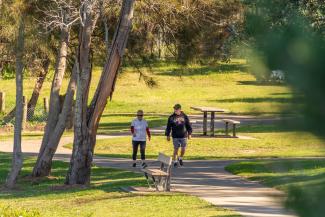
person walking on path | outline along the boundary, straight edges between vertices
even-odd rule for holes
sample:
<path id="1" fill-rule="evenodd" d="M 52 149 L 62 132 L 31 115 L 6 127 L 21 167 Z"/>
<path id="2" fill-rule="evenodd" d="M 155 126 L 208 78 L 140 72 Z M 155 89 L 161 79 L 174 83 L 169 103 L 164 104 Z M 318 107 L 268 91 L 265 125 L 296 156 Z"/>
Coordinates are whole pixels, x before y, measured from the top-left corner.
<path id="1" fill-rule="evenodd" d="M 145 158 L 146 140 L 146 136 L 148 136 L 148 140 L 150 141 L 151 140 L 151 136 L 147 121 L 142 118 L 144 114 L 142 110 L 138 110 L 137 113 L 137 118 L 136 118 L 132 121 L 131 126 L 132 140 L 133 152 L 132 156 L 133 162 L 132 166 L 136 168 L 136 162 L 138 149 L 140 145 L 140 149 L 141 157 L 142 164 L 141 165 L 143 169 L 147 166 L 145 162 Z"/>
<path id="2" fill-rule="evenodd" d="M 173 108 L 174 108 L 174 112 L 168 119 L 165 135 L 167 136 L 167 141 L 170 141 L 170 134 L 172 134 L 173 146 L 174 146 L 173 159 L 174 167 L 178 167 L 178 161 L 180 166 L 183 166 L 183 159 L 185 152 L 187 144 L 187 139 L 191 139 L 192 129 L 188 116 L 181 110 L 181 106 L 180 104 L 176 104 Z M 179 149 L 180 148 L 181 148 L 181 152 L 178 156 Z"/>

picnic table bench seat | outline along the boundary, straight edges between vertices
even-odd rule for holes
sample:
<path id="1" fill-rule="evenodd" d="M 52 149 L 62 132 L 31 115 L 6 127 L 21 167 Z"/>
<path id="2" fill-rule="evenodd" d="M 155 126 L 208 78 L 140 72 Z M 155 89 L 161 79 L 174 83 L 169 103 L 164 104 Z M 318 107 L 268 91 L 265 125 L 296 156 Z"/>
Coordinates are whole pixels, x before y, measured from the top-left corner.
<path id="1" fill-rule="evenodd" d="M 240 123 L 240 121 L 238 121 L 230 119 L 221 119 L 224 123 L 225 121 L 225 132 L 228 137 L 229 132 L 228 134 L 229 123 L 230 124 L 232 124 L 233 128 L 233 137 L 236 137 L 236 125 L 239 125 Z"/>

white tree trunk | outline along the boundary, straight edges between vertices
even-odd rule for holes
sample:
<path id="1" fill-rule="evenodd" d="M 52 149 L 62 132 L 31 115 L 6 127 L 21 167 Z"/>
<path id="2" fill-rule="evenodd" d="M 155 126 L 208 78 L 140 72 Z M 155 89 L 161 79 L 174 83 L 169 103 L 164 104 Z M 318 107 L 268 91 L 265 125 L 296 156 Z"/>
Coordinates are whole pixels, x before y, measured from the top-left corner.
<path id="1" fill-rule="evenodd" d="M 62 27 L 61 32 L 59 50 L 56 61 L 55 72 L 52 84 L 50 97 L 49 110 L 47 122 L 40 149 L 36 163 L 34 167 L 32 175 L 36 177 L 49 175 L 50 168 L 43 168 L 46 170 L 41 171 L 42 164 L 41 159 L 52 135 L 56 127 L 59 120 L 60 110 L 60 97 L 59 95 L 62 84 L 63 78 L 65 73 L 66 67 L 68 48 L 70 27 Z M 62 133 L 61 136 L 57 139 L 61 139 Z"/>
<path id="2" fill-rule="evenodd" d="M 62 110 L 60 114 L 56 125 L 49 138 L 48 142 L 41 153 L 39 153 L 39 157 L 37 162 L 33 170 L 33 176 L 36 177 L 47 176 L 51 173 L 52 162 L 53 158 L 65 129 L 66 127 L 66 122 L 68 117 L 72 111 L 72 107 L 73 99 L 76 88 L 76 76 L 77 72 L 76 67 L 77 62 L 73 69 L 72 73 L 63 105 Z"/>
<path id="3" fill-rule="evenodd" d="M 16 113 L 15 117 L 14 138 L 14 144 L 13 151 L 12 166 L 11 170 L 7 177 L 5 185 L 9 188 L 13 188 L 15 185 L 19 174 L 23 165 L 23 159 L 21 147 L 21 133 L 22 129 L 23 109 L 23 70 L 24 66 L 23 62 L 24 50 L 24 32 L 25 26 L 24 21 L 25 17 L 21 15 L 19 23 L 19 29 L 17 41 L 16 54 Z"/>

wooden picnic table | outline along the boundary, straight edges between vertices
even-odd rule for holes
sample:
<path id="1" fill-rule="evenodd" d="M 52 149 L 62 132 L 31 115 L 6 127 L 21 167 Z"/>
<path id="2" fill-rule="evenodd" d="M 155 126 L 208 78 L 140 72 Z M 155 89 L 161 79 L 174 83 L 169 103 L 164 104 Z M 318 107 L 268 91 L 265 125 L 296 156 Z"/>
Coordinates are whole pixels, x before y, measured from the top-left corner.
<path id="1" fill-rule="evenodd" d="M 203 135 L 207 135 L 207 121 L 209 111 L 211 114 L 211 119 L 210 126 L 211 136 L 214 136 L 214 131 L 215 115 L 216 112 L 222 113 L 227 111 L 228 110 L 218 108 L 210 107 L 199 107 L 195 106 L 190 108 L 197 111 L 199 111 L 203 112 Z"/>

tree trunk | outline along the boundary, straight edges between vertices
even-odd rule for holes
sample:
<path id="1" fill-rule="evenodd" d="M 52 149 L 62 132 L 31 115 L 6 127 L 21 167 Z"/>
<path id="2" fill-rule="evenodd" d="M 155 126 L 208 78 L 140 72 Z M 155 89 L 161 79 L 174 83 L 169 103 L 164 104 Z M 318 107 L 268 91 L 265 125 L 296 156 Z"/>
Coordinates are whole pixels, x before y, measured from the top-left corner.
<path id="1" fill-rule="evenodd" d="M 35 109 L 40 93 L 41 90 L 44 82 L 49 70 L 50 60 L 48 59 L 46 59 L 43 64 L 42 69 L 36 81 L 32 95 L 28 103 L 27 108 L 27 116 L 28 120 L 31 120 L 34 115 Z"/>
<path id="2" fill-rule="evenodd" d="M 66 68 L 69 36 L 70 27 L 62 27 L 61 32 L 59 50 L 57 57 L 54 77 L 52 83 L 50 98 L 48 118 L 43 137 L 42 142 L 38 156 L 36 164 L 33 171 L 33 176 L 40 176 L 38 175 L 43 173 L 37 173 L 37 168 L 44 153 L 46 147 L 49 142 L 51 135 L 54 131 L 56 127 L 57 123 L 59 119 L 60 109 L 60 98 L 59 94 L 63 79 Z"/>
<path id="3" fill-rule="evenodd" d="M 97 131 L 100 118 L 105 107 L 106 106 L 108 97 L 112 95 L 114 88 L 117 75 L 122 59 L 132 21 L 133 13 L 133 6 L 134 0 L 123 0 L 123 2 L 118 25 L 116 29 L 111 48 L 104 67 L 96 92 L 88 109 L 87 110 L 88 89 L 82 89 L 82 78 L 80 81 L 80 86 L 81 86 L 79 94 L 77 93 L 75 128 L 75 133 L 73 150 L 73 154 L 70 163 L 70 167 L 66 179 L 66 184 L 89 184 L 90 182 L 91 165 L 92 163 Z M 78 86 L 78 92 L 79 90 L 79 84 Z"/>
<path id="4" fill-rule="evenodd" d="M 70 166 L 68 174 L 66 183 L 71 184 L 84 184 L 88 182 L 83 183 L 80 177 L 85 177 L 85 173 L 82 169 L 87 161 L 82 158 L 85 154 L 89 153 L 87 149 L 86 143 L 83 143 L 83 136 L 88 134 L 86 114 L 87 114 L 87 107 L 89 91 L 89 86 L 91 78 L 90 46 L 91 44 L 91 35 L 97 21 L 98 15 L 88 8 L 92 5 L 85 4 L 82 9 L 85 20 L 83 21 L 84 25 L 81 29 L 79 33 L 79 43 L 78 58 L 79 66 L 77 76 L 77 94 L 75 106 L 75 115 L 74 136 L 74 140 L 73 153 L 70 162 Z"/>
<path id="5" fill-rule="evenodd" d="M 21 146 L 21 133 L 22 129 L 23 109 L 23 72 L 24 64 L 23 66 L 24 44 L 24 32 L 25 26 L 24 21 L 25 17 L 21 15 L 19 23 L 19 28 L 17 44 L 16 51 L 16 114 L 14 132 L 14 143 L 13 152 L 12 167 L 10 172 L 6 180 L 6 187 L 11 188 L 15 186 L 17 179 L 23 165 L 23 160 Z"/>
<path id="6" fill-rule="evenodd" d="M 76 87 L 77 63 L 75 63 L 70 80 L 67 91 L 59 118 L 54 130 L 51 133 L 49 140 L 44 149 L 42 153 L 39 157 L 39 159 L 34 167 L 32 176 L 36 177 L 47 176 L 51 173 L 52 160 L 59 144 L 61 138 L 63 134 L 66 127 L 66 121 L 71 112 L 72 105 L 73 101 L 73 97 L 75 92 Z"/>

